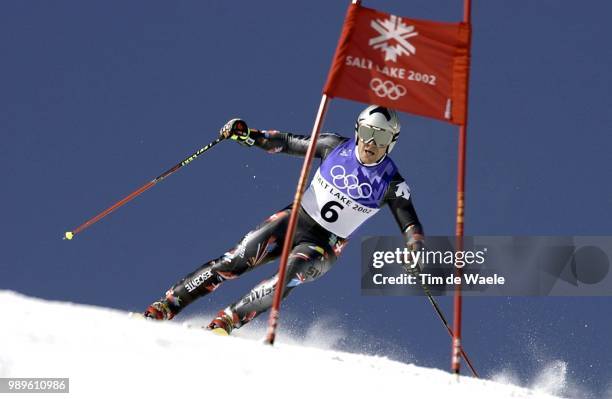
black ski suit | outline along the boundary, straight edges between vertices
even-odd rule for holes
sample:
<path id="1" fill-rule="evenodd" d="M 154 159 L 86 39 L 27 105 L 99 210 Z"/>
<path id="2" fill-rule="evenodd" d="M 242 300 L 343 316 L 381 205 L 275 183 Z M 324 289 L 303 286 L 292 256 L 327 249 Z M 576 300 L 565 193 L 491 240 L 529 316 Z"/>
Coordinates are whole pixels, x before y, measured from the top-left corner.
<path id="1" fill-rule="evenodd" d="M 213 291 L 226 280 L 233 279 L 254 268 L 277 259 L 281 254 L 291 209 L 291 205 L 267 218 L 267 219 L 253 230 L 246 234 L 238 244 L 222 256 L 207 262 L 169 289 L 161 300 L 165 302 L 172 313 L 171 318 L 196 299 Z M 311 217 L 304 209 L 300 207 L 293 246 L 288 259 L 286 281 L 283 298 L 297 286 L 317 279 L 329 270 L 341 252 L 347 240 L 332 233 L 324 228 Z M 277 279 L 277 274 L 261 282 L 239 300 L 226 308 L 224 312 L 232 318 L 234 328 L 238 328 L 271 307 Z M 404 181 L 398 173 L 394 178 L 383 199 L 384 203 L 388 205 L 400 228 L 407 235 L 423 233 L 411 199 L 395 196 L 397 185 Z M 284 153 L 304 157 L 311 138 L 274 131 L 267 132 L 255 132 L 255 145 L 271 153 Z M 317 144 L 315 156 L 323 162 L 332 150 L 349 139 L 333 134 L 322 134 Z"/>

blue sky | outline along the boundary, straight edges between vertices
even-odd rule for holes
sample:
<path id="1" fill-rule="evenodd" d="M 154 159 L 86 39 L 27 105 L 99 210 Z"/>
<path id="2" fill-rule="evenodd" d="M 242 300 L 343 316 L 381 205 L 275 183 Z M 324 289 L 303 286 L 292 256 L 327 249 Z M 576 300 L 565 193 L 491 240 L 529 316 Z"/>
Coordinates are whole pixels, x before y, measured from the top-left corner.
<path id="1" fill-rule="evenodd" d="M 0 10 L 0 132 L 0 166 L 3 178 L 0 214 L 0 287 L 38 296 L 129 309 L 142 309 L 184 274 L 228 249 L 253 226 L 291 201 L 301 162 L 296 159 L 224 143 L 69 243 L 61 240 L 63 234 L 210 141 L 228 118 L 240 116 L 252 126 L 309 134 L 348 2 L 336 1 L 282 2 L 212 1 L 82 2 L 61 0 L 4 2 Z M 612 93 L 609 2 L 593 1 L 583 4 L 546 0 L 515 2 L 491 0 L 473 2 L 473 50 L 468 141 L 466 235 L 610 235 L 612 196 L 609 150 L 612 146 Z M 610 298 L 472 298 L 465 300 L 464 343 L 476 366 L 487 376 L 505 368 L 513 370 L 526 382 L 548 360 L 566 360 L 573 381 L 598 398 L 612 381 L 608 367 L 612 356 Z M 324 315 L 346 331 L 354 343 L 375 342 L 373 349 L 422 365 L 448 369 L 450 342 L 424 298 L 371 298 L 359 294 L 359 236 L 397 233 L 389 211 L 383 211 L 361 229 L 332 271 L 323 279 L 294 292 L 284 308 L 295 326 L 305 326 Z M 429 235 L 454 233 L 457 127 L 402 113 L 403 133 L 392 155 L 412 189 L 416 207 Z M 461 20 L 462 3 L 449 0 L 412 0 L 403 2 L 373 1 L 363 5 L 404 16 L 445 21 Z M 189 309 L 192 314 L 211 313 L 233 301 L 261 279 L 275 273 L 272 264 L 229 284 Z M 351 136 L 355 117 L 364 105 L 342 100 L 333 100 L 323 129 Z M 442 304 L 450 316 L 451 302 L 443 297 Z"/>

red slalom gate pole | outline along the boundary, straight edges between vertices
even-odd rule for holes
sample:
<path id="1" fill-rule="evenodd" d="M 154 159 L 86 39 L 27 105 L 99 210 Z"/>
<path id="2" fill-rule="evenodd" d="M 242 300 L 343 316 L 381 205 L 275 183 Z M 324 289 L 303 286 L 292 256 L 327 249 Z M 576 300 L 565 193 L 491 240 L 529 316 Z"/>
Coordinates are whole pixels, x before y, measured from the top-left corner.
<path id="1" fill-rule="evenodd" d="M 309 174 L 322 124 L 329 104 L 329 99 L 327 95 L 323 94 L 313 128 L 311 135 L 310 143 L 306 153 L 300 176 L 295 194 L 282 252 L 281 257 L 272 307 L 270 311 L 267 331 L 265 343 L 272 345 L 274 344 L 278 323 L 280 307 L 285 283 L 287 264 L 289 253 L 292 247 L 297 220 L 303 194 Z"/>
<path id="2" fill-rule="evenodd" d="M 466 164 L 466 148 L 467 122 L 469 98 L 469 73 L 470 69 L 468 65 L 467 73 L 465 117 L 465 123 L 459 127 L 458 152 L 457 193 L 456 224 L 456 251 L 461 251 L 463 247 L 464 221 L 465 207 L 465 186 Z M 451 365 L 451 369 L 454 374 L 459 375 L 460 371 L 460 361 L 462 352 L 461 337 L 462 303 L 461 285 L 457 285 L 454 297 L 454 310 L 453 331 Z M 471 26 L 471 0 L 464 0 L 463 21 Z M 462 269 L 456 268 L 458 276 L 462 278 Z M 471 33 L 468 44 L 468 49 L 471 54 Z"/>

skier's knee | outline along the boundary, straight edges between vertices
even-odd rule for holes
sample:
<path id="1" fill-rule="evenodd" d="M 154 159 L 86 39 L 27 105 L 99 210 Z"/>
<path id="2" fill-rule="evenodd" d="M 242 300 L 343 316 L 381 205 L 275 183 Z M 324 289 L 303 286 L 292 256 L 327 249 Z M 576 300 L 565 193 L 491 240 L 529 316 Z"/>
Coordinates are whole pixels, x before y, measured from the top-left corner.
<path id="1" fill-rule="evenodd" d="M 316 252 L 296 251 L 290 255 L 288 266 L 288 281 L 287 286 L 292 287 L 315 280 L 327 272 L 331 266 L 331 261 L 324 256 L 326 255 Z"/>

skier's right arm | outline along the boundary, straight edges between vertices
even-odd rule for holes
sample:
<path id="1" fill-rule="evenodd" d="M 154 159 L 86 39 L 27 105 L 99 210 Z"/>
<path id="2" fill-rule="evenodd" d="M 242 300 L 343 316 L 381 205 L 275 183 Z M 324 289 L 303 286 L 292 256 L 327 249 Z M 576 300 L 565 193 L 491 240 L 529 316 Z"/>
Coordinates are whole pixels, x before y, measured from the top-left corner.
<path id="1" fill-rule="evenodd" d="M 232 119 L 222 128 L 220 134 L 226 138 L 231 138 L 246 146 L 256 146 L 263 149 L 269 153 L 286 153 L 291 155 L 302 156 L 306 154 L 310 141 L 310 137 L 272 130 L 259 130 L 246 128 L 246 123 L 239 119 Z M 332 149 L 347 139 L 341 136 L 333 134 L 321 134 L 317 142 L 315 157 L 325 158 Z"/>

